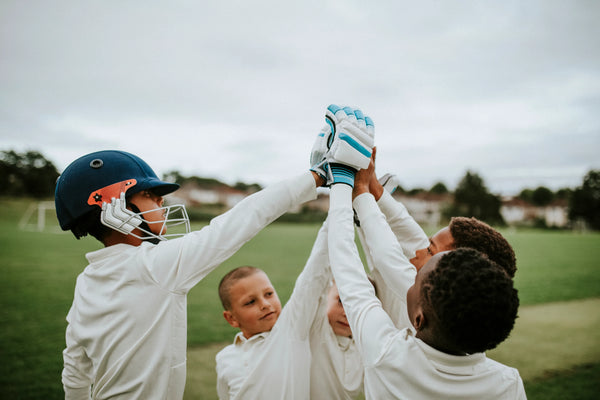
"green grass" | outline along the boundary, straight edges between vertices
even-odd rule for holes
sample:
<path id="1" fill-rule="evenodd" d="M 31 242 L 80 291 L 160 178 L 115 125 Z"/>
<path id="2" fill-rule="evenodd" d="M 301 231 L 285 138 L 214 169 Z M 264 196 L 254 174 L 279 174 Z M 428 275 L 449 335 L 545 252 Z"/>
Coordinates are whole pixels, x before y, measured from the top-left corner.
<path id="1" fill-rule="evenodd" d="M 578 400 L 597 400 L 600 393 L 600 363 L 580 365 L 574 368 L 557 372 L 548 373 L 543 377 L 525 383 L 526 392 L 529 400 L 534 400 L 538 399 L 543 400 L 563 399 Z"/>
<path id="2" fill-rule="evenodd" d="M 519 292 L 521 304 L 526 305 L 595 297 L 600 296 L 600 233 L 581 234 L 556 231 L 509 231 L 503 233 L 515 249 L 518 270 L 515 279 Z"/>
<path id="3" fill-rule="evenodd" d="M 501 362 L 518 367 L 525 377 L 529 398 L 565 398 L 529 394 L 542 392 L 541 386 L 569 387 L 570 383 L 580 381 L 579 387 L 597 389 L 598 366 L 600 362 L 598 332 L 598 305 L 590 305 L 587 300 L 565 303 L 567 308 L 550 302 L 563 302 L 600 297 L 600 233 L 579 234 L 550 231 L 505 231 L 506 236 L 516 249 L 519 267 L 515 281 L 520 295 L 522 307 L 517 325 L 510 339 L 491 354 Z M 28 205 L 27 201 L 0 199 L 0 307 L 0 398 L 21 399 L 58 399 L 64 397 L 60 380 L 64 342 L 65 318 L 71 303 L 76 278 L 86 265 L 85 253 L 101 247 L 94 239 L 75 240 L 72 235 L 21 231 L 16 226 Z M 308 256 L 319 226 L 314 224 L 281 224 L 271 225 L 213 272 L 190 292 L 188 302 L 188 338 L 189 354 L 186 398 L 214 398 L 214 356 L 223 343 L 231 340 L 235 332 L 223 319 L 216 289 L 219 279 L 232 268 L 245 264 L 261 267 L 269 274 L 283 303 L 289 298 L 294 282 Z M 581 356 L 565 365 L 560 364 L 574 347 Z M 588 384 L 591 378 L 596 379 L 596 385 Z"/>

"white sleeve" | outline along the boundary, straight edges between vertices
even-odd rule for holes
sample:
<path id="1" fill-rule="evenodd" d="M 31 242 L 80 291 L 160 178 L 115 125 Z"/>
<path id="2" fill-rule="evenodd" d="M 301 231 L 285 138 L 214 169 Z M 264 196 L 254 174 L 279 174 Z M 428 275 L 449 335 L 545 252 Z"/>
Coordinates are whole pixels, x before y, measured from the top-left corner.
<path id="1" fill-rule="evenodd" d="M 353 213 L 352 208 L 352 187 L 342 184 L 334 184 L 330 192 L 330 206 L 328 218 L 329 228 L 329 255 L 331 267 L 355 340 L 358 349 L 362 356 L 365 367 L 373 366 L 384 352 L 387 344 L 395 336 L 399 334 L 388 314 L 383 309 L 380 302 L 375 295 L 374 289 L 368 280 L 354 241 Z"/>
<path id="2" fill-rule="evenodd" d="M 229 389 L 228 385 L 226 381 L 223 377 L 218 375 L 217 378 L 217 391 L 218 399 L 221 400 L 229 400 Z"/>
<path id="3" fill-rule="evenodd" d="M 215 357 L 215 368 L 217 372 L 217 395 L 219 398 L 219 400 L 229 400 L 229 386 L 227 383 L 227 379 L 225 379 L 225 375 L 222 370 L 223 370 L 223 362 L 221 359 L 221 355 L 223 351 L 227 351 L 223 348 Z"/>
<path id="4" fill-rule="evenodd" d="M 84 349 L 73 336 L 71 325 L 69 324 L 66 331 L 66 347 L 63 353 L 63 361 L 62 382 L 65 395 L 65 400 L 87 400 L 91 399 L 90 389 L 93 381 L 92 376 L 92 372 L 93 368 L 91 360 L 87 356 Z M 67 320 L 70 320 L 68 315 Z"/>
<path id="5" fill-rule="evenodd" d="M 292 207 L 316 198 L 316 187 L 314 179 L 310 171 L 299 176 L 277 183 L 247 197 L 227 212 L 213 219 L 209 225 L 198 231 L 192 232 L 181 238 L 162 242 L 155 246 L 147 246 L 143 262 L 157 283 L 171 290 L 187 292 L 210 272 L 233 254 L 261 230 Z"/>
<path id="6" fill-rule="evenodd" d="M 324 222 L 318 233 L 310 255 L 301 274 L 297 278 L 294 289 L 280 317 L 284 319 L 292 328 L 291 333 L 303 340 L 308 338 L 309 332 L 315 318 L 321 296 L 328 286 L 330 279 L 329 257 L 328 252 L 327 240 L 328 231 L 327 222 Z"/>
<path id="7" fill-rule="evenodd" d="M 413 285 L 416 274 L 416 269 L 405 256 L 400 244 L 377 205 L 372 195 L 367 193 L 356 197 L 354 201 L 354 206 L 361 223 L 361 238 L 367 258 L 372 264 L 372 276 L 376 283 L 378 294 L 383 306 L 399 329 L 411 326 L 406 307 L 406 296 L 408 289 Z"/>
<path id="8" fill-rule="evenodd" d="M 518 373 L 517 371 L 518 378 L 517 385 L 517 393 L 515 397 L 513 397 L 517 400 L 527 400 L 526 393 L 524 387 L 524 385 L 522 379 Z"/>
<path id="9" fill-rule="evenodd" d="M 426 248 L 429 244 L 428 237 L 418 223 L 412 217 L 408 212 L 405 206 L 400 202 L 395 200 L 389 192 L 385 190 L 377 203 L 379 207 L 385 216 L 387 221 L 398 241 L 401 245 L 404 253 L 408 259 L 413 258 L 417 250 Z"/>

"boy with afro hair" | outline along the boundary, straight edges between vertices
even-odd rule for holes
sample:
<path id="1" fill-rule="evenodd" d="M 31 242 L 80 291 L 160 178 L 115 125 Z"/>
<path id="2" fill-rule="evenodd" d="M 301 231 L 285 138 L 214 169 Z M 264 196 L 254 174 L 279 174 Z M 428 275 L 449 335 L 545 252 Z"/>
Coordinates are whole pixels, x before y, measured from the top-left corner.
<path id="1" fill-rule="evenodd" d="M 487 224 L 475 218 L 454 217 L 449 224 L 429 238 L 408 212 L 405 206 L 393 198 L 390 193 L 397 185 L 397 178 L 386 175 L 379 180 L 375 176 L 375 148 L 372 161 L 369 167 L 357 172 L 355 181 L 354 198 L 355 219 L 360 240 L 365 252 L 367 263 L 372 277 L 378 287 L 378 296 L 386 310 L 398 328 L 410 326 L 406 310 L 406 292 L 402 290 L 406 278 L 402 269 L 400 258 L 407 258 L 417 271 L 434 255 L 438 253 L 463 247 L 476 249 L 503 268 L 512 279 L 516 271 L 516 260 L 514 251 L 506 239 L 496 230 Z M 382 246 L 378 236 L 382 231 L 380 227 L 382 223 L 392 229 L 397 242 L 389 246 Z M 364 196 L 357 197 L 357 193 L 370 193 L 375 201 L 376 206 L 371 208 L 369 203 Z M 414 280 L 415 269 L 409 278 Z"/>
<path id="2" fill-rule="evenodd" d="M 514 325 L 519 302 L 512 280 L 506 271 L 480 252 L 473 249 L 459 249 L 439 252 L 431 257 L 418 272 L 401 251 L 390 252 L 385 249 L 401 246 L 371 194 L 356 186 L 354 191 L 349 185 L 335 183 L 331 188 L 329 216 L 329 255 L 332 269 L 357 347 L 363 359 L 365 371 L 364 390 L 367 399 L 401 398 L 414 399 L 436 398 L 453 399 L 526 399 L 523 383 L 518 371 L 487 358 L 484 351 L 495 347 L 507 338 Z M 352 200 L 354 193 L 355 202 L 362 201 L 363 212 L 368 215 L 365 234 L 375 265 L 379 265 L 378 254 L 393 255 L 396 268 L 396 281 L 390 284 L 399 298 L 404 297 L 408 325 L 398 328 L 383 308 L 366 276 L 354 239 Z"/>

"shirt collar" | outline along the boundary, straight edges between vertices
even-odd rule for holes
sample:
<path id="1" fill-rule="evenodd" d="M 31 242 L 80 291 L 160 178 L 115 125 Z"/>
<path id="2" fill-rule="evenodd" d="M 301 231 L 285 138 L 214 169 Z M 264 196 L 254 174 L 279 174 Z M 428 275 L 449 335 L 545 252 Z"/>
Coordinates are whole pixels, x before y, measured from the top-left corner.
<path id="1" fill-rule="evenodd" d="M 233 344 L 236 345 L 242 345 L 248 342 L 252 342 L 264 339 L 268 337 L 270 333 L 270 331 L 265 332 L 259 333 L 254 335 L 249 338 L 245 338 L 245 337 L 242 332 L 238 332 L 234 338 Z"/>
<path id="2" fill-rule="evenodd" d="M 353 339 L 345 336 L 336 335 L 338 346 L 343 350 L 347 350 L 350 345 L 353 341 Z"/>
<path id="3" fill-rule="evenodd" d="M 434 366 L 438 370 L 450 374 L 457 375 L 470 376 L 476 374 L 484 365 L 486 357 L 484 353 L 478 353 L 462 356 L 453 355 L 442 352 L 430 346 L 421 340 L 415 337 L 415 341 L 426 357 Z"/>

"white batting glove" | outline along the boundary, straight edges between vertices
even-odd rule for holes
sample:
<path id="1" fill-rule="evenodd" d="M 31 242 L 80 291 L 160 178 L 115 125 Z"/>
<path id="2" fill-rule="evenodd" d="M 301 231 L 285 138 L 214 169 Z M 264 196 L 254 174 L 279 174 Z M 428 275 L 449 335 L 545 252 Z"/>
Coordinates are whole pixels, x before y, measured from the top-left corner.
<path id="1" fill-rule="evenodd" d="M 393 194 L 398 187 L 400 186 L 400 182 L 399 178 L 395 175 L 393 174 L 387 173 L 378 179 L 378 180 L 385 190 L 386 190 L 391 194 Z"/>
<path id="2" fill-rule="evenodd" d="M 333 179 L 332 184 L 339 183 L 344 183 L 353 187 L 354 183 L 354 177 L 357 170 L 361 169 L 368 168 L 370 162 L 374 140 L 374 125 L 372 120 L 368 116 L 364 116 L 361 110 L 348 107 L 341 108 L 335 105 L 330 105 L 326 117 L 330 117 L 333 131 L 328 141 L 329 151 L 324 155 L 329 165 Z M 329 115 L 333 113 L 334 119 Z"/>

